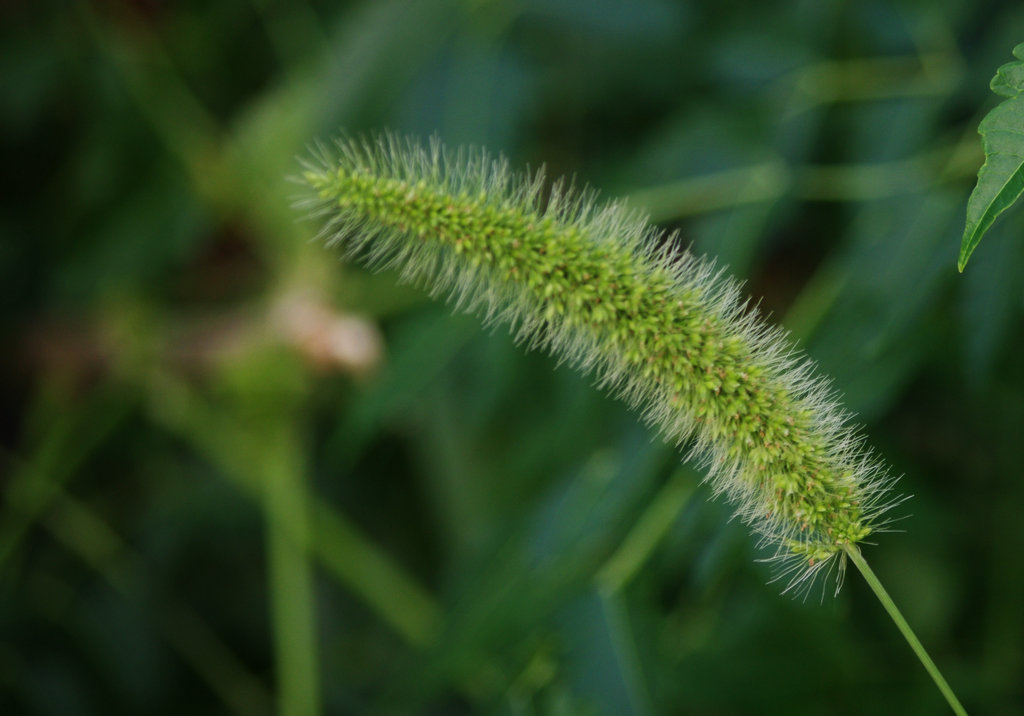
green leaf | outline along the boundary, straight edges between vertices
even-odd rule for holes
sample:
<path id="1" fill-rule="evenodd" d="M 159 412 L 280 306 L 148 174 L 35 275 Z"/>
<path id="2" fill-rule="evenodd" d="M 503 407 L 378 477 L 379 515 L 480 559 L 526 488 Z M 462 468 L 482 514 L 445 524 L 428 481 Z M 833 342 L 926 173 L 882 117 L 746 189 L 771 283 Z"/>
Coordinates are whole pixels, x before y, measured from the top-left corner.
<path id="1" fill-rule="evenodd" d="M 997 217 L 1014 203 L 1024 192 L 1024 96 L 1024 62 L 1014 61 L 1000 67 L 990 85 L 993 92 L 1007 98 L 985 116 L 978 127 L 982 137 L 986 160 L 979 171 L 977 184 L 968 201 L 966 225 L 958 261 L 958 268 L 962 273 L 971 254 Z M 1024 42 L 1014 48 L 1013 53 L 1018 60 L 1024 60 Z"/>

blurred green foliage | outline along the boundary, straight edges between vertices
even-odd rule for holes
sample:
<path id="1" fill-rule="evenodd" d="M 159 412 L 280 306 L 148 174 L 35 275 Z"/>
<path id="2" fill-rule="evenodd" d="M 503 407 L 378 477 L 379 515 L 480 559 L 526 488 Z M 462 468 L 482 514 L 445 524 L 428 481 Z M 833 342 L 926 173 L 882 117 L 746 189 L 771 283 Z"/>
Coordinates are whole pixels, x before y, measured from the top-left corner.
<path id="1" fill-rule="evenodd" d="M 290 209 L 297 160 L 316 137 L 385 128 L 503 151 L 517 166 L 541 165 L 639 205 L 701 252 L 720 258 L 823 366 L 912 495 L 902 533 L 881 535 L 868 557 L 970 711 L 1014 715 L 1024 710 L 1024 535 L 1021 437 L 1024 433 L 1024 212 L 1001 218 L 963 276 L 955 271 L 966 201 L 982 158 L 977 122 L 994 103 L 988 79 L 1022 37 L 1024 7 L 1009 0 L 723 3 L 605 0 L 299 2 L 114 0 L 71 3 L 15 1 L 0 6 L 0 138 L 4 162 L 0 222 L 0 491 L 0 714 L 148 713 L 937 714 L 946 706 L 866 586 L 852 577 L 838 597 L 804 603 L 781 596 L 749 535 L 700 484 L 700 474 L 585 379 L 403 285 L 339 263 Z"/>

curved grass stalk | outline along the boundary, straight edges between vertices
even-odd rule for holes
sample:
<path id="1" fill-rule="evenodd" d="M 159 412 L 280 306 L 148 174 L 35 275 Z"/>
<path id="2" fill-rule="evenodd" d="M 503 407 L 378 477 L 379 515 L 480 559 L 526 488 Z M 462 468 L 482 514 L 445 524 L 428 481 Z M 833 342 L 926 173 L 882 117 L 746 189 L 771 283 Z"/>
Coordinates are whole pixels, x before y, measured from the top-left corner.
<path id="1" fill-rule="evenodd" d="M 851 560 L 858 569 L 918 658 L 931 677 L 953 711 L 959 716 L 968 716 L 966 711 L 937 667 L 873 571 L 864 559 L 857 547 L 850 546 L 846 551 Z"/>

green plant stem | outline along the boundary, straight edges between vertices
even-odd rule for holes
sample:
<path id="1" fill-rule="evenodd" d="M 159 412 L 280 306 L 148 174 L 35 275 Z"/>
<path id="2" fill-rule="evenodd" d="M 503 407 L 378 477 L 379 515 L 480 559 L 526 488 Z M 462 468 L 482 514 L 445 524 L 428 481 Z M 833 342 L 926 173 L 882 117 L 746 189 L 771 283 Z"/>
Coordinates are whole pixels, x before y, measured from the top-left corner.
<path id="1" fill-rule="evenodd" d="M 960 716 L 967 716 L 967 713 L 931 658 L 877 577 L 866 562 L 856 546 L 847 547 L 846 552 L 863 576 L 917 656 L 954 712 Z"/>
<path id="2" fill-rule="evenodd" d="M 268 538 L 268 574 L 278 687 L 279 712 L 284 716 L 315 716 L 321 712 L 313 583 L 313 569 L 309 547 L 311 528 L 310 509 L 303 479 L 302 451 L 297 437 L 286 419 L 275 429 L 269 425 L 264 440 L 264 501 Z"/>
<path id="3" fill-rule="evenodd" d="M 440 609 L 432 596 L 342 514 L 315 496 L 309 496 L 311 514 L 309 518 L 310 530 L 292 530 L 293 536 L 309 538 L 304 547 L 312 552 L 330 576 L 356 593 L 375 613 L 407 642 L 415 646 L 427 646 L 442 624 Z M 149 378 L 148 389 L 153 398 L 150 413 L 160 425 L 183 437 L 247 495 L 256 499 L 263 499 L 264 482 L 252 478 L 267 469 L 246 459 L 249 449 L 243 447 L 265 437 L 256 437 L 196 393 L 183 382 L 168 374 L 156 372 Z"/>

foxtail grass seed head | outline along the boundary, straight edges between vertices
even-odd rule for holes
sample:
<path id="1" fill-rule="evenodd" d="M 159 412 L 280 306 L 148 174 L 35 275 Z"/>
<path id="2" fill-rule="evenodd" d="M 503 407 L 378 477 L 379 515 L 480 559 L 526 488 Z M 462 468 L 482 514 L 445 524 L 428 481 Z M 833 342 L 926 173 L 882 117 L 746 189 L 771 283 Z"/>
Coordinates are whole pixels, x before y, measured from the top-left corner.
<path id="1" fill-rule="evenodd" d="M 447 151 L 436 140 L 426 146 L 389 134 L 368 140 L 346 138 L 317 150 L 300 178 L 312 191 L 299 203 L 324 224 L 320 235 L 351 258 L 377 269 L 397 268 L 404 279 L 429 287 L 433 295 L 448 295 L 459 308 L 481 314 L 488 322 L 507 324 L 518 339 L 596 376 L 599 384 L 631 405 L 669 441 L 690 445 L 690 453 L 706 470 L 708 484 L 732 503 L 738 515 L 771 551 L 790 587 L 808 587 L 815 575 L 844 564 L 845 553 L 885 526 L 884 516 L 897 502 L 886 467 L 869 452 L 830 388 L 778 329 L 769 326 L 714 264 L 679 248 L 675 235 L 665 235 L 620 202 L 599 202 L 591 191 L 576 191 L 559 181 L 546 193 L 543 174 L 513 174 L 504 160 L 476 150 Z"/>

